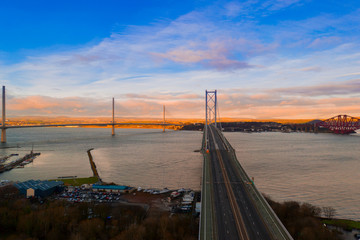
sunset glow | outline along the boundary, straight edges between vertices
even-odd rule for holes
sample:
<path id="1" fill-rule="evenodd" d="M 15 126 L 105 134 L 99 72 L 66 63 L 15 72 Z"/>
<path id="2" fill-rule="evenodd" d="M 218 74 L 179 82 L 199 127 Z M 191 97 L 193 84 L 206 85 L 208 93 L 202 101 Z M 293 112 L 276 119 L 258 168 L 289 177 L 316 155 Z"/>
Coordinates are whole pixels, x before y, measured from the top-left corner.
<path id="1" fill-rule="evenodd" d="M 62 1 L 56 4 L 50 1 L 31 2 L 18 0 L 0 2 L 0 80 L 7 90 L 7 114 L 9 118 L 19 116 L 68 116 L 81 117 L 110 116 L 112 96 L 116 99 L 116 117 L 162 118 L 162 106 L 166 105 L 168 118 L 204 118 L 204 90 L 218 89 L 220 117 L 262 119 L 301 119 L 328 118 L 338 114 L 347 114 L 355 117 L 360 115 L 360 2 L 355 0 L 343 1 L 335 0 L 319 1 L 311 0 L 219 1 L 138 1 L 127 2 L 111 0 L 101 3 L 94 1 Z"/>

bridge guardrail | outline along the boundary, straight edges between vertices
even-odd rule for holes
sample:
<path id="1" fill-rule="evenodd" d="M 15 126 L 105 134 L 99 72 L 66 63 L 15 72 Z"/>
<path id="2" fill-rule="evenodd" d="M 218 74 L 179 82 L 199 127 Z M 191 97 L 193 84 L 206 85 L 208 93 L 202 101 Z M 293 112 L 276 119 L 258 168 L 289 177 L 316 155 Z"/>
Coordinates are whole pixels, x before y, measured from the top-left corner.
<path id="1" fill-rule="evenodd" d="M 201 210 L 200 214 L 199 235 L 198 239 L 203 240 L 210 240 L 214 239 L 214 233 L 215 229 L 213 229 L 214 224 L 213 223 L 213 207 L 211 183 L 211 172 L 208 155 L 206 152 L 206 134 L 204 129 L 202 148 L 201 152 L 202 152 L 204 160 L 203 161 L 202 185 L 201 196 Z"/>
<path id="2" fill-rule="evenodd" d="M 262 194 L 258 190 L 250 178 L 240 164 L 236 156 L 235 150 L 221 132 L 217 129 L 218 133 L 222 140 L 227 146 L 232 158 L 232 160 L 235 164 L 240 172 L 240 176 L 242 177 L 244 181 L 252 184 L 245 184 L 248 192 L 251 196 L 253 200 L 256 205 L 259 212 L 260 212 L 263 219 L 268 227 L 268 229 L 276 239 L 288 239 L 292 240 L 293 239 L 284 226 L 273 210 L 264 198 Z"/>

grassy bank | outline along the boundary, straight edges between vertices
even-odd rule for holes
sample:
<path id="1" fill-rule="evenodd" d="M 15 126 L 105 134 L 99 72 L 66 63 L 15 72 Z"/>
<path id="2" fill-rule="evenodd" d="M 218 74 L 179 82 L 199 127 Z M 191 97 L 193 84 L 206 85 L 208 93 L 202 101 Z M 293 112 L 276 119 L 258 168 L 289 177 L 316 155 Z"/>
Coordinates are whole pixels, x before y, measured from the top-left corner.
<path id="1" fill-rule="evenodd" d="M 343 219 L 322 219 L 322 222 L 325 224 L 334 226 L 343 228 L 343 229 L 347 230 L 356 229 L 360 229 L 360 221 L 356 221 Z"/>
<path id="2" fill-rule="evenodd" d="M 60 179 L 52 179 L 49 181 L 60 181 L 64 182 L 65 185 L 80 186 L 83 184 L 93 184 L 99 181 L 100 180 L 96 177 L 89 177 L 85 178 L 78 178 Z"/>

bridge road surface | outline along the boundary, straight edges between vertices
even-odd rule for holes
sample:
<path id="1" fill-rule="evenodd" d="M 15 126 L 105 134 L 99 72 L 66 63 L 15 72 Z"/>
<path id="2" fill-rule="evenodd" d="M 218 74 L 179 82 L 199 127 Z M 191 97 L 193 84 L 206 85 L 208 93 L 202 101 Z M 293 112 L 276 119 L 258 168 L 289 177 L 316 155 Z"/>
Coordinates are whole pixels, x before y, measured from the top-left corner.
<path id="1" fill-rule="evenodd" d="M 248 194 L 243 182 L 240 177 L 236 167 L 232 165 L 231 157 L 225 144 L 222 140 L 213 126 L 209 125 L 208 138 L 208 143 L 211 159 L 211 170 L 213 182 L 213 191 L 215 222 L 217 236 L 214 237 L 217 239 L 231 240 L 240 239 L 263 240 L 272 239 L 265 225 L 252 202 L 251 198 Z"/>

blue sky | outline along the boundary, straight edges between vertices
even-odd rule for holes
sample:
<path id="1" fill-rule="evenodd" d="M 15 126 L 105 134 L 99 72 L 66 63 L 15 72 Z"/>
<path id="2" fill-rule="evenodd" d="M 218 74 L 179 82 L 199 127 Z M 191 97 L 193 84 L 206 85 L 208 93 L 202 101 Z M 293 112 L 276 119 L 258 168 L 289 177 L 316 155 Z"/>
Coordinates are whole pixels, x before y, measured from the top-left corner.
<path id="1" fill-rule="evenodd" d="M 271 118 L 326 118 L 339 114 L 360 115 L 360 53 L 359 49 L 360 17 L 360 2 L 331 0 L 323 1 L 300 0 L 198 1 L 93 1 L 14 1 L 0 2 L 0 81 L 8 89 L 8 116 L 34 115 L 105 116 L 110 114 L 112 97 L 116 98 L 117 115 L 127 117 L 161 117 L 162 104 L 166 104 L 169 117 L 203 118 L 204 112 L 204 90 L 218 89 L 220 113 L 223 117 L 266 119 Z"/>

